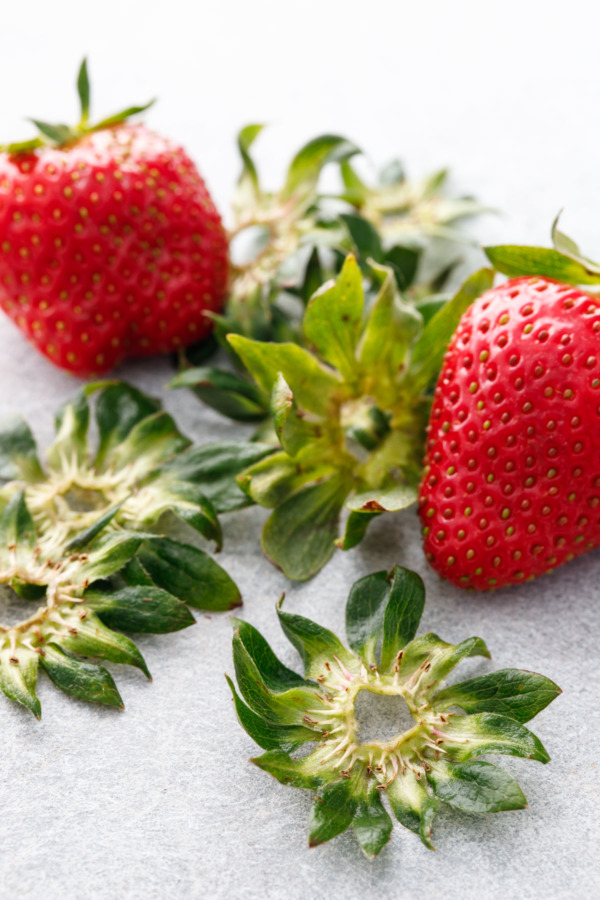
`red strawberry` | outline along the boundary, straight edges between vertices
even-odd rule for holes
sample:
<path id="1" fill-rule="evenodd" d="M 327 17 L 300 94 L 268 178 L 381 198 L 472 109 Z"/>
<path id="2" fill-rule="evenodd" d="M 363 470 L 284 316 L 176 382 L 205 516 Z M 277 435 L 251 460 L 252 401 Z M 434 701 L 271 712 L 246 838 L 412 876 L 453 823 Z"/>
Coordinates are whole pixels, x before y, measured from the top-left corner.
<path id="1" fill-rule="evenodd" d="M 540 575 L 600 544 L 600 449 L 598 439 L 600 419 L 600 306 L 597 299 L 577 288 L 540 277 L 516 278 L 483 294 L 466 312 L 447 352 L 435 392 L 427 446 L 426 466 L 420 492 L 420 509 L 427 558 L 439 573 L 457 585 L 486 589 L 517 583 Z"/>
<path id="2" fill-rule="evenodd" d="M 81 376 L 107 372 L 126 357 L 162 353 L 199 340 L 212 329 L 205 311 L 217 311 L 223 306 L 227 277 L 227 239 L 218 214 L 196 167 L 179 146 L 139 125 L 124 124 L 125 116 L 141 109 L 130 110 L 91 129 L 88 125 L 85 63 L 80 74 L 79 88 L 82 101 L 82 121 L 76 129 L 37 123 L 46 139 L 10 147 L 0 154 L 0 305 L 40 351 L 55 364 Z"/>

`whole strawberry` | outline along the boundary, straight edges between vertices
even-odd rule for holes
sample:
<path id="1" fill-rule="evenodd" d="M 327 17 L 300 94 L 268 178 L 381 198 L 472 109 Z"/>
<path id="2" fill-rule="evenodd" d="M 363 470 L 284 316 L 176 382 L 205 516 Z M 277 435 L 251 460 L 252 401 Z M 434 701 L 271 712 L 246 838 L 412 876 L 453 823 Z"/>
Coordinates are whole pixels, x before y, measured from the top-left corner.
<path id="1" fill-rule="evenodd" d="M 465 313 L 449 347 L 435 392 L 428 434 L 426 464 L 420 491 L 420 509 L 427 558 L 439 573 L 457 585 L 486 590 L 534 578 L 600 544 L 600 455 L 598 444 L 600 416 L 600 306 L 596 298 L 578 288 L 543 277 L 518 277 L 484 293 Z"/>
<path id="2" fill-rule="evenodd" d="M 199 340 L 211 330 L 211 321 L 204 313 L 221 309 L 227 284 L 227 239 L 217 211 L 193 163 L 179 146 L 139 125 L 127 125 L 126 118 L 147 108 L 136 106 L 91 127 L 88 122 L 89 88 L 85 60 L 77 80 L 83 115 L 77 128 L 35 122 L 42 136 L 25 144 L 8 145 L 0 154 L 0 305 L 32 342 L 51 362 L 80 376 L 107 372 L 126 357 L 163 353 Z"/>

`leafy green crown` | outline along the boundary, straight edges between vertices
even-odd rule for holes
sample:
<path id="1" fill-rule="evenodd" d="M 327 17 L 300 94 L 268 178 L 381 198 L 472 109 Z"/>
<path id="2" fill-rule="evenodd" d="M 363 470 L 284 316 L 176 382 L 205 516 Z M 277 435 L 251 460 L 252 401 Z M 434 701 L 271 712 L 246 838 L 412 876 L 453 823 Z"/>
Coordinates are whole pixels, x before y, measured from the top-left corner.
<path id="1" fill-rule="evenodd" d="M 444 688 L 444 682 L 459 662 L 469 656 L 490 656 L 485 643 L 475 636 L 453 646 L 432 633 L 415 637 L 424 607 L 424 585 L 417 574 L 397 566 L 390 572 L 379 572 L 360 579 L 350 591 L 346 609 L 346 628 L 350 650 L 331 632 L 307 619 L 278 610 L 281 627 L 302 658 L 306 675 L 300 676 L 282 664 L 260 633 L 245 621 L 235 620 L 233 656 L 240 697 L 229 679 L 238 719 L 251 738 L 267 752 L 251 761 L 282 783 L 317 792 L 310 814 L 309 844 L 314 847 L 352 827 L 362 848 L 371 858 L 379 853 L 391 835 L 392 820 L 382 800 L 386 796 L 396 820 L 417 834 L 431 850 L 431 823 L 441 801 L 466 812 L 486 813 L 524 808 L 527 802 L 520 787 L 508 773 L 478 758 L 484 754 L 505 754 L 548 762 L 550 757 L 537 737 L 524 725 L 561 693 L 551 680 L 532 672 L 505 669 Z M 362 692 L 403 698 L 413 720 L 413 726 L 385 741 L 361 741 L 355 709 L 356 698 Z M 308 755 L 290 755 L 306 744 L 312 746 Z"/>
<path id="2" fill-rule="evenodd" d="M 81 111 L 80 121 L 74 127 L 61 123 L 50 123 L 36 119 L 31 120 L 40 133 L 38 137 L 28 140 L 0 146 L 0 150 L 12 154 L 30 153 L 42 147 L 60 147 L 72 144 L 88 134 L 116 126 L 126 121 L 128 118 L 146 111 L 155 101 L 153 100 L 143 106 L 131 106 L 94 124 L 89 121 L 91 90 L 87 67 L 87 60 L 83 59 L 77 76 L 77 90 L 79 98 Z"/>
<path id="3" fill-rule="evenodd" d="M 6 480 L 0 491 L 0 584 L 9 595 L 43 605 L 18 623 L 0 625 L 0 688 L 12 699 L 23 703 L 39 717 L 35 686 L 39 663 L 60 688 L 85 699 L 122 705 L 109 672 L 73 656 L 93 656 L 136 665 L 146 671 L 143 659 L 131 641 L 111 629 L 156 633 L 178 630 L 195 622 L 187 606 L 208 610 L 227 610 L 240 604 L 240 592 L 230 577 L 206 551 L 182 540 L 174 527 L 177 518 L 219 547 L 222 533 L 216 513 L 243 507 L 248 501 L 235 482 L 236 472 L 265 454 L 264 446 L 230 442 L 193 447 L 158 402 L 123 382 L 100 382 L 86 385 L 57 412 L 55 440 L 48 449 L 44 468 L 39 460 L 33 435 L 24 421 L 16 416 L 0 425 L 0 479 Z M 90 410 L 88 398 L 96 394 L 95 416 L 99 445 L 94 449 L 89 438 Z"/>
<path id="4" fill-rule="evenodd" d="M 262 533 L 264 552 L 293 580 L 308 579 L 326 563 L 337 545 L 346 550 L 358 545 L 373 517 L 407 507 L 416 500 L 430 403 L 429 388 L 437 375 L 447 344 L 463 312 L 492 282 L 491 270 L 483 270 L 470 277 L 451 300 L 417 305 L 401 299 L 392 269 L 371 264 L 380 286 L 377 296 L 366 304 L 361 269 L 352 255 L 348 256 L 337 279 L 324 285 L 310 300 L 302 322 L 305 341 L 315 352 L 293 343 L 258 342 L 241 335 L 229 335 L 230 344 L 256 382 L 255 395 L 269 408 L 280 448 L 238 476 L 239 484 L 255 503 L 275 508 Z M 199 370 L 190 370 L 177 378 L 176 385 L 194 385 Z M 338 522 L 344 505 L 349 512 L 344 533 L 338 540 Z"/>

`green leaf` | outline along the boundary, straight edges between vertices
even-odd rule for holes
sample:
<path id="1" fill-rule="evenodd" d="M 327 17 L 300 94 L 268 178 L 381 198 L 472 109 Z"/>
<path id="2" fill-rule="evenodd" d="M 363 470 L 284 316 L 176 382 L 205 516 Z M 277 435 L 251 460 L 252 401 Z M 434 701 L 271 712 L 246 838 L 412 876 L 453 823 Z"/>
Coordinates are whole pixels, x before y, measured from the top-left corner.
<path id="1" fill-rule="evenodd" d="M 418 389 L 425 389 L 436 377 L 441 366 L 445 352 L 452 336 L 463 314 L 473 302 L 493 285 L 494 273 L 489 269 L 481 269 L 466 280 L 454 297 L 439 310 L 426 325 L 412 352 L 409 371 L 411 380 Z"/>
<path id="2" fill-rule="evenodd" d="M 304 316 L 303 325 L 307 340 L 317 348 L 325 359 L 340 372 L 347 381 L 356 377 L 357 364 L 355 353 L 360 333 L 364 299 L 361 273 L 354 256 L 348 255 L 341 271 L 335 282 L 327 282 L 320 290 L 315 293 L 309 302 Z M 295 381 L 286 379 L 294 391 Z M 303 405 L 302 400 L 298 397 L 299 402 Z"/>
<path id="3" fill-rule="evenodd" d="M 354 833 L 365 854 L 372 859 L 379 854 L 390 838 L 393 826 L 392 820 L 382 804 L 381 793 L 376 788 L 375 782 L 371 782 L 360 794 L 353 822 Z"/>
<path id="4" fill-rule="evenodd" d="M 165 537 L 161 537 L 145 543 L 138 553 L 138 560 L 157 586 L 166 590 L 190 606 L 203 610 L 220 611 L 228 610 L 240 605 L 240 592 L 230 576 L 206 553 L 198 548 Z"/>
<path id="5" fill-rule="evenodd" d="M 418 491 L 416 487 L 406 484 L 395 484 L 381 489 L 362 491 L 351 496 L 346 503 L 346 507 L 357 512 L 377 513 L 398 511 L 412 506 L 418 500 Z"/>
<path id="6" fill-rule="evenodd" d="M 130 639 L 106 627 L 94 613 L 89 611 L 85 619 L 78 618 L 78 623 L 76 627 L 70 627 L 67 633 L 53 636 L 52 642 L 63 649 L 83 656 L 100 657 L 112 662 L 131 665 L 140 669 L 149 678 L 151 677 L 142 655 Z"/>
<path id="7" fill-rule="evenodd" d="M 35 527 L 32 518 L 26 505 L 23 492 L 19 491 L 12 496 L 0 514 L 0 560 L 5 567 L 15 562 L 29 568 L 31 564 L 31 552 L 35 543 Z"/>
<path id="8" fill-rule="evenodd" d="M 322 424 L 309 421 L 299 413 L 291 389 L 280 373 L 274 385 L 271 397 L 271 413 L 274 426 L 282 447 L 289 456 L 294 457 L 305 447 L 312 445 L 322 435 Z"/>
<path id="9" fill-rule="evenodd" d="M 459 762 L 488 753 L 528 758 L 544 763 L 549 762 L 550 757 L 539 739 L 524 726 L 507 717 L 491 713 L 478 713 L 466 716 L 455 715 L 440 729 L 434 729 L 433 734 L 442 738 L 444 750 L 448 750 L 453 761 Z"/>
<path id="10" fill-rule="evenodd" d="M 27 707 L 39 721 L 41 717 L 41 705 L 35 693 L 39 656 L 35 651 L 21 645 L 14 649 L 6 648 L 0 651 L 0 688 L 8 698 Z"/>
<path id="11" fill-rule="evenodd" d="M 232 692 L 235 709 L 239 722 L 250 737 L 262 748 L 266 750 L 280 750 L 291 752 L 306 743 L 315 741 L 315 732 L 301 725 L 278 725 L 267 722 L 249 708 L 242 700 L 237 693 L 234 685 L 230 678 L 226 676 L 227 682 Z"/>
<path id="12" fill-rule="evenodd" d="M 342 550 L 347 551 L 357 546 L 364 538 L 369 525 L 372 520 L 381 514 L 378 512 L 372 512 L 352 511 L 346 521 L 344 533 L 341 537 L 335 540 L 335 545 Z"/>
<path id="13" fill-rule="evenodd" d="M 131 465 L 134 471 L 139 467 L 144 475 L 151 467 L 158 466 L 176 454 L 188 448 L 191 444 L 190 440 L 180 433 L 172 417 L 164 411 L 158 411 L 133 426 L 128 434 L 114 450 L 111 456 L 111 464 L 117 470 Z"/>
<path id="14" fill-rule="evenodd" d="M 75 659 L 62 652 L 57 646 L 47 645 L 44 650 L 44 655 L 40 657 L 40 664 L 55 685 L 67 693 L 77 698 L 91 702 L 98 702 L 123 709 L 124 705 L 113 679 L 109 672 L 102 667 Z"/>
<path id="15" fill-rule="evenodd" d="M 383 261 L 384 255 L 380 236 L 376 229 L 368 220 L 357 214 L 340 214 L 339 218 L 343 221 L 348 231 L 354 249 L 361 263 L 361 268 L 368 272 L 367 260 L 372 259 L 379 263 Z"/>
<path id="16" fill-rule="evenodd" d="M 135 425 L 160 409 L 160 403 L 128 384 L 121 382 L 110 385 L 101 392 L 98 398 L 96 406 L 96 417 L 99 434 L 99 448 L 96 460 L 96 467 L 103 467 L 111 462 L 112 453 L 124 441 Z"/>
<path id="17" fill-rule="evenodd" d="M 446 709 L 453 706 L 459 707 L 467 713 L 492 712 L 507 716 L 521 723 L 527 722 L 533 718 L 561 693 L 561 689 L 549 679 L 536 673 L 513 669 L 504 669 L 474 678 L 446 688 L 438 693 L 435 698 L 436 709 Z"/>
<path id="18" fill-rule="evenodd" d="M 232 420 L 249 423 L 262 421 L 268 415 L 269 405 L 267 396 L 253 384 L 236 374 L 208 367 L 199 367 L 181 372 L 167 384 L 169 388 L 191 387 L 194 392 L 204 403 Z"/>
<path id="19" fill-rule="evenodd" d="M 350 647 L 361 657 L 367 665 L 376 665 L 375 650 L 383 631 L 383 624 L 385 611 L 391 588 L 391 581 L 389 573 L 384 570 L 365 576 L 354 583 L 351 588 L 346 607 L 346 633 Z"/>
<path id="20" fill-rule="evenodd" d="M 392 272 L 389 268 L 371 264 L 371 270 L 380 284 L 380 290 L 369 314 L 360 346 L 359 357 L 361 364 L 368 369 L 375 369 L 379 380 L 385 379 L 394 388 L 389 400 L 393 403 L 397 402 L 398 391 L 395 386 L 404 367 L 408 351 L 418 333 L 422 327 L 422 318 L 415 308 L 400 299 Z"/>
<path id="21" fill-rule="evenodd" d="M 431 763 L 427 777 L 437 797 L 455 808 L 474 813 L 491 813 L 525 808 L 527 804 L 526 798 L 516 781 L 508 774 L 495 766 L 480 760 L 473 760 L 469 762 L 456 764 L 441 762 Z"/>
<path id="22" fill-rule="evenodd" d="M 0 425 L 0 480 L 11 480 L 16 479 L 33 483 L 45 477 L 37 455 L 37 449 L 34 437 L 27 423 L 19 415 L 5 418 Z"/>
<path id="23" fill-rule="evenodd" d="M 198 485 L 206 498 L 210 500 L 218 512 L 229 512 L 248 505 L 248 499 L 237 484 L 236 477 L 247 468 L 273 453 L 273 447 L 269 444 L 240 441 L 224 441 L 190 448 L 167 461 L 161 468 L 162 477 L 172 476 L 182 481 L 187 481 Z"/>
<path id="24" fill-rule="evenodd" d="M 214 541 L 219 550 L 222 545 L 222 530 L 215 510 L 212 504 L 204 495 L 200 486 L 188 482 L 165 479 L 160 476 L 143 488 L 138 495 L 138 521 L 141 525 L 150 526 L 156 525 L 165 512 L 170 511 L 209 541 Z"/>
<path id="25" fill-rule="evenodd" d="M 348 484 L 343 478 L 334 476 L 327 480 L 304 488 L 284 501 L 271 515 L 264 527 L 262 535 L 262 547 L 267 556 L 292 580 L 303 581 L 309 579 L 321 569 L 332 555 L 335 548 L 334 541 L 337 535 L 340 512 L 349 488 Z"/>
<path id="26" fill-rule="evenodd" d="M 282 784 L 304 789 L 315 790 L 327 779 L 327 775 L 323 771 L 319 773 L 309 756 L 300 759 L 292 758 L 285 751 L 273 749 L 260 756 L 249 760 L 256 766 L 274 777 Z"/>
<path id="27" fill-rule="evenodd" d="M 65 545 L 65 551 L 72 551 L 79 550 L 90 544 L 94 538 L 98 536 L 113 519 L 118 512 L 122 507 L 125 499 L 106 510 L 92 525 L 78 533 Z"/>
<path id="28" fill-rule="evenodd" d="M 81 109 L 81 124 L 86 125 L 89 116 L 90 102 L 90 85 L 87 68 L 87 60 L 84 58 L 81 64 L 77 80 L 77 89 L 80 101 Z"/>
<path id="29" fill-rule="evenodd" d="M 314 678 L 323 672 L 325 661 L 333 664 L 336 657 L 350 672 L 356 674 L 359 669 L 356 657 L 346 649 L 334 633 L 312 621 L 299 615 L 294 615 L 283 611 L 278 607 L 277 611 L 282 628 L 286 636 L 299 653 L 304 665 L 307 677 Z"/>
<path id="30" fill-rule="evenodd" d="M 60 145 L 68 142 L 76 137 L 76 132 L 68 126 L 64 124 L 51 124 L 34 118 L 29 120 L 37 127 L 41 134 L 55 144 Z"/>
<path id="31" fill-rule="evenodd" d="M 323 167 L 328 163 L 334 161 L 340 162 L 349 158 L 359 152 L 358 148 L 342 137 L 334 135 L 322 135 L 310 141 L 300 149 L 292 161 L 288 171 L 281 197 L 283 202 L 295 196 L 308 197 L 315 191 Z"/>
<path id="32" fill-rule="evenodd" d="M 281 691 L 273 691 L 266 684 L 259 669 L 244 644 L 238 632 L 233 636 L 233 659 L 239 690 L 245 701 L 252 710 L 266 721 L 279 725 L 301 725 L 305 722 L 310 723 L 311 717 L 305 718 L 309 709 L 314 716 L 316 709 L 326 709 L 326 705 L 314 688 L 297 686 Z M 315 739 L 319 738 L 319 732 L 315 731 Z"/>
<path id="33" fill-rule="evenodd" d="M 352 791 L 349 779 L 345 779 L 325 786 L 319 789 L 313 803 L 311 810 L 309 824 L 309 847 L 317 846 L 333 838 L 346 830 L 351 824 L 358 807 L 358 802 Z"/>
<path id="34" fill-rule="evenodd" d="M 317 480 L 333 473 L 335 469 L 332 463 L 324 462 L 319 464 L 311 461 L 304 464 L 292 458 L 285 452 L 279 452 L 271 455 L 245 470 L 237 479 L 239 486 L 255 503 L 267 507 L 276 507 L 308 482 Z"/>
<path id="35" fill-rule="evenodd" d="M 423 582 L 419 575 L 409 570 L 399 566 L 395 566 L 392 571 L 391 586 L 389 598 L 384 614 L 383 629 L 383 637 L 381 655 L 381 671 L 391 670 L 396 660 L 398 654 L 414 637 L 418 628 L 423 612 L 425 600 L 425 591 Z"/>
<path id="36" fill-rule="evenodd" d="M 104 532 L 96 539 L 87 552 L 67 563 L 63 571 L 63 576 L 74 583 L 91 582 L 108 577 L 120 569 L 133 557 L 143 541 L 150 536 L 140 532 L 117 531 L 119 532 Z"/>
<path id="37" fill-rule="evenodd" d="M 280 691 L 286 688 L 310 685 L 302 676 L 282 664 L 260 632 L 249 623 L 232 616 L 232 621 L 240 640 L 256 666 L 262 678 L 269 688 L 275 691 Z"/>
<path id="38" fill-rule="evenodd" d="M 262 124 L 251 124 L 241 129 L 238 135 L 238 146 L 242 161 L 242 171 L 238 180 L 236 192 L 235 205 L 241 213 L 248 212 L 247 206 L 251 209 L 258 202 L 260 195 L 259 181 L 256 167 L 249 153 L 250 148 L 264 127 Z"/>
<path id="39" fill-rule="evenodd" d="M 537 275 L 576 285 L 592 285 L 600 283 L 600 278 L 595 265 L 590 266 L 574 260 L 553 249 L 511 245 L 502 245 L 493 247 L 485 247 L 484 250 L 488 258 L 496 270 L 511 277 L 527 275 L 533 276 Z"/>
<path id="40" fill-rule="evenodd" d="M 392 810 L 398 821 L 410 830 L 421 837 L 422 842 L 431 850 L 435 849 L 431 841 L 431 828 L 432 822 L 439 805 L 439 800 L 428 792 L 426 781 L 422 776 L 419 780 L 411 768 L 407 767 L 404 772 L 400 772 L 392 782 L 387 786 L 386 791 Z"/>
<path id="41" fill-rule="evenodd" d="M 305 270 L 301 293 L 304 304 L 307 304 L 314 293 L 320 288 L 324 281 L 323 270 L 321 265 L 318 247 L 314 246 L 308 260 Z"/>
<path id="42" fill-rule="evenodd" d="M 411 286 L 415 280 L 421 255 L 421 251 L 414 248 L 397 245 L 390 248 L 385 255 L 385 264 L 392 267 L 400 290 L 405 290 Z"/>
<path id="43" fill-rule="evenodd" d="M 139 106 L 132 106 L 114 115 L 102 120 L 92 127 L 90 130 L 94 132 L 115 126 L 120 124 L 129 118 L 144 112 L 150 108 L 156 101 L 153 99 L 146 104 Z"/>
<path id="44" fill-rule="evenodd" d="M 430 661 L 429 676 L 431 681 L 441 682 L 462 660 L 468 657 L 479 656 L 490 658 L 491 655 L 484 641 L 478 637 L 471 637 L 456 645 L 450 645 L 440 641 L 439 645 L 431 655 Z"/>
<path id="45" fill-rule="evenodd" d="M 166 591 L 153 586 L 138 585 L 107 592 L 88 590 L 85 595 L 85 602 L 99 617 L 105 625 L 111 629 L 119 629 L 127 632 L 160 634 L 177 631 L 196 623 L 194 618 L 186 605 Z"/>
<path id="46" fill-rule="evenodd" d="M 556 250 L 578 263 L 579 263 L 591 274 L 600 276 L 600 266 L 582 254 L 578 245 L 565 234 L 558 229 L 558 224 L 560 217 L 560 212 L 554 220 L 551 231 L 553 244 Z"/>
<path id="47" fill-rule="evenodd" d="M 335 374 L 321 365 L 316 358 L 306 350 L 296 344 L 286 343 L 277 344 L 254 341 L 239 335 L 229 334 L 228 341 L 261 388 L 270 395 L 280 372 L 292 390 L 297 403 L 303 408 L 318 415 L 328 416 L 334 395 L 340 390 L 341 383 Z"/>
<path id="48" fill-rule="evenodd" d="M 74 458 L 78 466 L 84 464 L 88 457 L 87 435 L 89 423 L 89 406 L 87 398 L 88 388 L 82 388 L 74 395 L 72 399 L 61 406 L 55 416 L 56 435 L 55 439 L 48 449 L 46 456 L 49 467 L 59 472 L 69 468 Z"/>

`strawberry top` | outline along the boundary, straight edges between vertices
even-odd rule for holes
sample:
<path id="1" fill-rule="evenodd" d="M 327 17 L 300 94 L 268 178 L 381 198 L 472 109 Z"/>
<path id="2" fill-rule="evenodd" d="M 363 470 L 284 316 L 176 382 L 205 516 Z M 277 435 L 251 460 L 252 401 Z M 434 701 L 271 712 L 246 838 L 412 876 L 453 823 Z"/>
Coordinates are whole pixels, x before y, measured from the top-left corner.
<path id="1" fill-rule="evenodd" d="M 596 438 L 600 411 L 600 307 L 597 298 L 574 287 L 538 277 L 516 278 L 483 294 L 466 312 L 447 352 L 434 397 L 420 497 L 420 514 L 424 528 L 426 556 L 439 573 L 458 585 L 486 589 L 533 578 L 600 544 L 597 509 L 600 504 L 600 457 Z"/>

